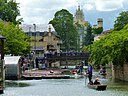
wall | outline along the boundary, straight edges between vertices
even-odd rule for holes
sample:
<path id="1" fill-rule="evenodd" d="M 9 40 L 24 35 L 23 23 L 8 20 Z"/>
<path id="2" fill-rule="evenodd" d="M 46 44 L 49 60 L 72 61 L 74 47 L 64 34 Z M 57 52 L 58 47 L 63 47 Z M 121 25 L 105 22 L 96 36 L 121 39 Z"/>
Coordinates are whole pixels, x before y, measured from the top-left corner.
<path id="1" fill-rule="evenodd" d="M 125 81 L 128 81 L 128 64 L 124 64 L 123 66 L 119 66 L 113 65 L 112 68 L 112 76 L 113 78 Z"/>

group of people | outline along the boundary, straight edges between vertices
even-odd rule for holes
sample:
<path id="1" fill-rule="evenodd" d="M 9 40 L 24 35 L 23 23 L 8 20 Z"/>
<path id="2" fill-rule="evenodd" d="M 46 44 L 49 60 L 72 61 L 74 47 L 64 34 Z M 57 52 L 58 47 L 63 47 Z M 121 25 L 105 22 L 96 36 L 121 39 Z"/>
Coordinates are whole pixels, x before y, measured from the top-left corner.
<path id="1" fill-rule="evenodd" d="M 87 71 L 89 82 L 89 84 L 92 84 L 90 85 L 95 84 L 100 84 L 98 76 L 93 83 L 92 78 L 92 70 L 93 68 L 91 63 L 89 61 L 88 65 L 88 70 Z"/>

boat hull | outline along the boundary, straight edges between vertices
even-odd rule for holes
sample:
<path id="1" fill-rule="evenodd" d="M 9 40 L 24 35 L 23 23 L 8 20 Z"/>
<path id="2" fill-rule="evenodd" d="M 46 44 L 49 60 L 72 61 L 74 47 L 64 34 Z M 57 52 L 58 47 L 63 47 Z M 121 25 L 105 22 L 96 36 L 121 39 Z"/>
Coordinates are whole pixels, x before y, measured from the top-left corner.
<path id="1" fill-rule="evenodd" d="M 98 73 L 101 75 L 108 75 L 105 73 Z"/>
<path id="2" fill-rule="evenodd" d="M 107 86 L 106 84 L 91 84 L 93 85 L 88 84 L 87 86 L 90 88 L 100 91 L 106 90 Z"/>
<path id="3" fill-rule="evenodd" d="M 39 79 L 70 79 L 70 76 L 66 75 L 51 75 L 39 76 L 31 76 L 23 75 L 22 78 L 26 80 Z"/>

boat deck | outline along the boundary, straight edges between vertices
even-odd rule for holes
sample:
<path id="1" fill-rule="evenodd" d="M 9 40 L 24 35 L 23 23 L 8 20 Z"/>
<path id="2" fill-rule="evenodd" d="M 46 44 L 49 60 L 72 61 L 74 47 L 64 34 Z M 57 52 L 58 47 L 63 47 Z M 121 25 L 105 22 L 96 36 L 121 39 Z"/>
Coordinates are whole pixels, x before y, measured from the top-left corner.
<path id="1" fill-rule="evenodd" d="M 68 75 L 62 75 L 63 72 L 67 72 L 71 70 L 65 69 L 47 69 L 39 70 L 35 69 L 33 70 L 29 70 L 22 73 L 22 79 L 29 79 L 27 80 L 36 79 L 68 79 L 71 77 Z"/>

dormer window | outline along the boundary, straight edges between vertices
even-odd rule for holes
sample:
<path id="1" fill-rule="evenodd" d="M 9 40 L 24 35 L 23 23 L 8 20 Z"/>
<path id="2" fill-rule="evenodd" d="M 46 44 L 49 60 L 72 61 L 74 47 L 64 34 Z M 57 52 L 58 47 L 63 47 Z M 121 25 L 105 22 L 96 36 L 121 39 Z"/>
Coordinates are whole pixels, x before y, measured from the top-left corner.
<path id="1" fill-rule="evenodd" d="M 43 38 L 39 40 L 39 42 L 43 42 L 44 41 Z"/>

